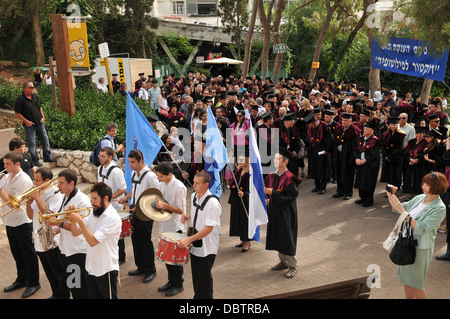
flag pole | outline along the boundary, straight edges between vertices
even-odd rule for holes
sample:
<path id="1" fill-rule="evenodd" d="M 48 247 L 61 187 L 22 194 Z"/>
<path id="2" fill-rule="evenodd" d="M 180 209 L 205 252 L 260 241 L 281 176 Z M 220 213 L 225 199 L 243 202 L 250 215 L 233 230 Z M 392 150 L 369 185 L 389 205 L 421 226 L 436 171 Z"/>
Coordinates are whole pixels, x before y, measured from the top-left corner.
<path id="1" fill-rule="evenodd" d="M 238 195 L 239 198 L 241 199 L 242 205 L 246 214 L 247 218 L 249 218 L 249 216 L 243 200 L 243 198 Z M 231 172 L 232 175 L 238 191 L 239 191 L 239 184 L 237 182 L 236 178 L 234 174 L 234 172 Z"/>
<path id="2" fill-rule="evenodd" d="M 163 143 L 163 145 L 166 151 L 170 156 L 175 164 L 177 166 L 181 173 L 183 173 L 183 170 L 181 168 L 175 160 L 175 159 L 172 154 L 173 153 L 169 151 L 166 146 L 164 142 L 161 140 Z M 185 179 L 189 184 L 192 188 L 193 186 L 188 179 Z"/>

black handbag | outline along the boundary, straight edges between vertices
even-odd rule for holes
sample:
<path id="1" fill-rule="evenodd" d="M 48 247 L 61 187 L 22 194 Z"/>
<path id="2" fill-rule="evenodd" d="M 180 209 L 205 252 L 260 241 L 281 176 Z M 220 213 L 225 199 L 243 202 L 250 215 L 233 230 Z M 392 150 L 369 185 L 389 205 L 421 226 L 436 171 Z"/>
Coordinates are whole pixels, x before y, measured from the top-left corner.
<path id="1" fill-rule="evenodd" d="M 396 242 L 389 255 L 392 262 L 397 265 L 409 265 L 415 263 L 416 252 L 417 240 L 414 239 L 413 232 L 410 222 L 404 221 L 400 230 L 398 238 Z M 406 230 L 405 235 L 404 230 Z"/>

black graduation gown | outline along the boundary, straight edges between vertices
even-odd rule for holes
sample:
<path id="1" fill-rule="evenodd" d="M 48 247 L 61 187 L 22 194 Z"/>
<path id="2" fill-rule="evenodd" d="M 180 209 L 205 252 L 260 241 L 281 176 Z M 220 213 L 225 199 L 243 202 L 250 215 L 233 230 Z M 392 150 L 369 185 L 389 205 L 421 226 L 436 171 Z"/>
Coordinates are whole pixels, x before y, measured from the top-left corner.
<path id="1" fill-rule="evenodd" d="M 329 173 L 328 164 L 329 164 L 327 155 L 319 155 L 320 152 L 325 151 L 328 153 L 332 152 L 333 143 L 333 139 L 327 124 L 325 122 L 319 121 L 319 125 L 315 128 L 308 127 L 308 134 L 309 140 L 311 144 L 311 162 L 308 162 L 308 166 L 311 166 L 315 182 L 315 186 L 319 189 L 325 189 L 328 177 L 328 171 Z"/>
<path id="2" fill-rule="evenodd" d="M 300 150 L 300 143 L 299 138 L 300 138 L 297 127 L 294 126 L 288 129 L 284 124 L 281 124 L 279 131 L 280 136 L 279 139 L 279 147 L 290 151 L 291 152 L 295 152 L 298 154 Z M 298 156 L 290 156 L 288 164 L 288 168 L 296 177 L 298 174 Z"/>
<path id="3" fill-rule="evenodd" d="M 338 127 L 335 133 L 336 152 L 335 169 L 338 186 L 337 192 L 348 195 L 351 194 L 355 177 L 355 171 L 356 167 L 355 162 L 355 155 L 357 152 L 357 140 L 360 136 L 361 130 L 356 125 L 352 124 L 345 132 L 343 127 Z M 349 189 L 340 189 L 347 187 Z"/>
<path id="4" fill-rule="evenodd" d="M 252 240 L 248 238 L 248 218 L 247 214 L 249 210 L 249 172 L 244 173 L 241 177 L 242 169 L 236 169 L 234 174 L 239 185 L 236 185 L 233 178 L 230 187 L 230 194 L 228 202 L 230 205 L 230 223 L 229 236 L 239 236 L 241 241 L 248 241 Z M 238 195 L 238 187 L 244 194 L 241 201 L 241 199 Z M 243 202 L 245 206 L 244 210 Z"/>
<path id="5" fill-rule="evenodd" d="M 296 199 L 298 195 L 298 178 L 287 169 L 280 177 L 275 173 L 269 174 L 265 181 L 265 187 L 272 188 L 272 195 L 269 196 L 267 232 L 266 239 L 266 250 L 275 250 L 283 254 L 291 256 L 295 256 L 296 252 L 297 242 L 298 223 Z"/>
<path id="6" fill-rule="evenodd" d="M 263 173 L 264 179 L 268 174 L 270 172 L 264 173 L 264 170 L 271 166 L 273 157 L 271 147 L 272 149 L 272 136 L 273 132 L 272 127 L 269 127 L 264 123 L 258 127 L 256 131 L 257 131 L 257 136 L 258 148 L 260 153 L 261 159 L 261 165 L 263 169 Z M 265 145 L 260 144 L 265 140 Z"/>
<path id="7" fill-rule="evenodd" d="M 382 154 L 382 170 L 380 180 L 380 182 L 384 182 L 395 186 L 400 187 L 402 183 L 402 175 L 401 164 L 403 145 L 403 140 L 406 135 L 397 131 L 392 134 L 392 130 L 387 130 L 383 135 L 381 141 L 383 145 L 381 150 Z"/>
<path id="8" fill-rule="evenodd" d="M 372 135 L 368 140 L 364 149 L 366 163 L 362 165 L 357 166 L 355 182 L 355 188 L 369 192 L 373 194 L 375 190 L 377 182 L 380 165 L 380 161 L 381 153 L 380 149 L 381 147 L 381 143 L 376 136 Z M 361 159 L 361 150 L 364 143 L 364 136 L 361 136 L 357 141 L 357 151 L 355 155 L 355 159 Z"/>
<path id="9" fill-rule="evenodd" d="M 407 155 L 405 172 L 403 178 L 403 184 L 402 188 L 404 192 L 417 195 L 422 193 L 421 183 L 422 179 L 425 174 L 424 169 L 424 149 L 426 146 L 426 142 L 423 138 L 418 144 L 416 137 L 408 142 L 406 149 Z M 417 164 L 409 165 L 410 159 L 418 159 Z"/>

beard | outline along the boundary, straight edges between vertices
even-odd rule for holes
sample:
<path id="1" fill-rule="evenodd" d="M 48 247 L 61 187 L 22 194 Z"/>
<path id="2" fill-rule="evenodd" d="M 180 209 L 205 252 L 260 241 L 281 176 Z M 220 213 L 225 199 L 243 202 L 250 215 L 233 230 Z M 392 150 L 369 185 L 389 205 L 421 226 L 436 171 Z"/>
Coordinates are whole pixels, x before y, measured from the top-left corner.
<path id="1" fill-rule="evenodd" d="M 98 217 L 102 215 L 101 214 L 105 211 L 106 207 L 104 203 L 102 201 L 100 207 L 96 206 L 94 206 L 93 212 L 94 216 Z"/>

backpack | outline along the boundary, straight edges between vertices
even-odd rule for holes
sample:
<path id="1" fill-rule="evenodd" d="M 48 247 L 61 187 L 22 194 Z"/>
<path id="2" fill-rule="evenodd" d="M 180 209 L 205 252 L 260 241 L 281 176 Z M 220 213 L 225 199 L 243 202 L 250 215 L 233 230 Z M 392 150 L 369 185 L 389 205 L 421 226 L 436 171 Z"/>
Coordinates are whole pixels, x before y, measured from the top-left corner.
<path id="1" fill-rule="evenodd" d="M 99 153 L 101 149 L 101 142 L 107 138 L 102 138 L 96 145 L 93 150 L 93 151 L 90 156 L 90 162 L 96 166 L 100 166 L 99 157 Z"/>

